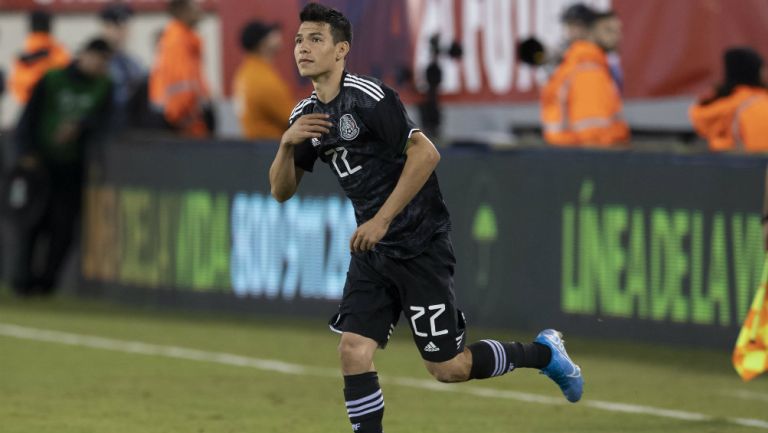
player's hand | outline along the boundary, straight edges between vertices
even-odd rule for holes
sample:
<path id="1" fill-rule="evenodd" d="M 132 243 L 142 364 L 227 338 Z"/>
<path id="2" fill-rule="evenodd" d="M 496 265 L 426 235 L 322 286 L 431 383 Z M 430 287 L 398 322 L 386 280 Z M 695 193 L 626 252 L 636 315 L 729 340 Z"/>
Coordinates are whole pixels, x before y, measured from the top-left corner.
<path id="1" fill-rule="evenodd" d="M 283 135 L 281 143 L 289 145 L 297 145 L 311 138 L 320 138 L 322 134 L 329 134 L 332 123 L 328 121 L 329 115 L 322 113 L 314 113 L 300 116 Z"/>
<path id="2" fill-rule="evenodd" d="M 374 217 L 357 228 L 350 240 L 350 249 L 353 253 L 369 251 L 386 235 L 390 224 L 382 218 Z"/>

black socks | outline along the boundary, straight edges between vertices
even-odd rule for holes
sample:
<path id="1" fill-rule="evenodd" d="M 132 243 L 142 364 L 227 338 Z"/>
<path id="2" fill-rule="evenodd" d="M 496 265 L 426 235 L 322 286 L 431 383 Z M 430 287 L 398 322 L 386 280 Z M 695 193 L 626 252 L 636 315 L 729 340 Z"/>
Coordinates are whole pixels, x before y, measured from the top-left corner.
<path id="1" fill-rule="evenodd" d="M 494 340 L 482 340 L 468 346 L 472 354 L 473 362 L 470 377 L 474 379 L 483 379 L 502 375 L 516 368 L 536 368 L 541 369 L 547 366 L 551 359 L 551 350 L 546 346 L 536 343 L 529 343 L 525 344 L 516 342 L 505 343 Z"/>
<path id="2" fill-rule="evenodd" d="M 345 384 L 344 393 L 347 411 L 352 427 L 353 432 L 358 433 L 382 433 L 382 422 L 384 411 L 384 403 L 383 396 L 378 381 L 378 377 L 376 372 L 368 372 L 355 375 L 344 376 L 344 382 Z"/>

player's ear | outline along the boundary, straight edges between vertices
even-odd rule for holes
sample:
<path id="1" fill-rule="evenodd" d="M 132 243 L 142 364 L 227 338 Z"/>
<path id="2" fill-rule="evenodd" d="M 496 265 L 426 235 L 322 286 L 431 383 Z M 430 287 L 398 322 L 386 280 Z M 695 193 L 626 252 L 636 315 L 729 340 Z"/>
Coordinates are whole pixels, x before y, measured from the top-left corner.
<path id="1" fill-rule="evenodd" d="M 350 45 L 348 41 L 342 41 L 336 44 L 336 59 L 337 61 L 342 60 L 344 60 L 348 54 L 350 50 Z"/>

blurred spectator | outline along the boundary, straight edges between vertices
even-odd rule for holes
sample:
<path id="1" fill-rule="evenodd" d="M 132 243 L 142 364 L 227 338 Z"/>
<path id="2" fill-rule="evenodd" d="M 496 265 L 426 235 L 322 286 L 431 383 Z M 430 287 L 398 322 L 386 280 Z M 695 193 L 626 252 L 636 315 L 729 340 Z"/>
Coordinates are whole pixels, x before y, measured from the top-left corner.
<path id="1" fill-rule="evenodd" d="M 45 209 L 39 221 L 16 228 L 20 238 L 17 265 L 12 285 L 18 294 L 50 294 L 54 289 L 57 277 L 71 244 L 80 212 L 81 188 L 88 149 L 100 136 L 108 126 L 112 89 L 108 74 L 112 47 L 103 39 L 92 39 L 78 54 L 76 60 L 64 69 L 54 69 L 45 74 L 34 88 L 17 127 L 17 137 L 20 157 L 19 166 L 44 173 L 48 181 Z M 45 248 L 44 266 L 40 269 L 34 265 L 42 244 Z"/>
<path id="2" fill-rule="evenodd" d="M 251 139 L 280 139 L 287 127 L 287 121 L 295 104 L 295 100 L 287 84 L 275 68 L 273 63 L 276 55 L 282 47 L 282 36 L 279 27 L 255 21 L 245 25 L 241 35 L 241 45 L 247 54 L 235 74 L 233 91 L 235 106 L 241 125 L 244 137 Z"/>
<path id="3" fill-rule="evenodd" d="M 1 68 L 0 69 L 0 100 L 1 102 L 6 89 L 5 84 L 5 70 Z"/>
<path id="4" fill-rule="evenodd" d="M 147 75 L 139 63 L 126 52 L 125 46 L 129 33 L 129 24 L 134 12 L 128 5 L 121 3 L 113 3 L 102 9 L 100 16 L 102 23 L 102 37 L 109 42 L 114 50 L 110 65 L 110 76 L 113 86 L 113 124 L 118 127 L 125 126 L 131 114 L 127 112 L 129 103 L 143 83 L 147 79 Z"/>
<path id="5" fill-rule="evenodd" d="M 155 62 L 150 75 L 149 91 L 151 103 L 162 112 L 167 123 L 184 135 L 196 137 L 205 137 L 210 135 L 215 128 L 208 84 L 203 71 L 203 48 L 201 38 L 193 31 L 203 16 L 202 8 L 196 0 L 170 0 L 168 9 L 172 19 L 163 32 L 159 45 Z"/>
<path id="6" fill-rule="evenodd" d="M 690 109 L 689 114 L 694 127 L 699 134 L 708 140 L 710 151 L 768 152 L 768 91 L 762 78 L 763 60 L 757 52 L 747 47 L 729 48 L 724 54 L 724 82 L 716 88 L 712 95 L 693 105 Z"/>
<path id="7" fill-rule="evenodd" d="M 532 66 L 544 67 L 549 73 L 563 61 L 564 54 L 574 41 L 587 39 L 590 33 L 590 29 L 597 17 L 597 12 L 583 3 L 576 3 L 566 8 L 560 16 L 560 21 L 563 26 L 564 38 L 560 46 L 553 50 L 548 50 L 538 39 L 531 37 L 522 40 L 518 47 L 518 55 L 521 61 Z"/>
<path id="8" fill-rule="evenodd" d="M 623 90 L 623 72 L 620 57 L 617 51 L 621 41 L 622 31 L 622 24 L 615 12 L 611 11 L 601 12 L 596 13 L 594 27 L 594 31 L 597 35 L 596 37 L 600 45 L 607 51 L 607 59 L 611 75 L 621 93 Z"/>
<path id="9" fill-rule="evenodd" d="M 621 95 L 613 78 L 606 53 L 616 50 L 620 39 L 620 28 L 609 20 L 600 19 L 596 13 L 589 24 L 590 31 L 586 39 L 573 41 L 565 54 L 563 61 L 550 78 L 542 90 L 541 99 L 541 115 L 545 140 L 551 144 L 561 146 L 588 146 L 609 147 L 627 142 L 630 135 L 628 126 L 623 117 Z"/>
<path id="10" fill-rule="evenodd" d="M 0 67 L 0 106 L 2 106 L 2 98 L 5 92 L 6 88 L 5 70 L 1 65 Z M 0 111 L 0 118 L 2 118 L 1 114 L 2 114 Z"/>
<path id="11" fill-rule="evenodd" d="M 768 169 L 766 171 L 763 183 L 763 192 L 762 211 L 762 215 L 761 219 L 763 232 L 763 247 L 765 252 L 768 253 Z"/>
<path id="12" fill-rule="evenodd" d="M 13 95 L 19 103 L 26 103 L 29 99 L 32 89 L 40 78 L 50 69 L 66 66 L 70 60 L 70 53 L 51 36 L 52 18 L 49 13 L 42 11 L 33 11 L 29 18 L 29 34 L 25 40 L 24 49 L 19 55 L 9 78 L 9 86 Z"/>
<path id="13" fill-rule="evenodd" d="M 596 12 L 588 6 L 582 3 L 576 3 L 566 8 L 561 15 L 561 21 L 564 30 L 565 44 L 565 49 L 571 45 L 574 41 L 588 39 L 590 33 L 590 29 L 596 18 Z"/>
<path id="14" fill-rule="evenodd" d="M 149 84 L 150 80 L 149 76 L 145 76 L 140 82 L 129 101 L 126 110 L 128 115 L 127 124 L 131 129 L 156 130 L 169 130 L 169 125 L 165 120 L 162 112 L 153 108 L 149 98 Z M 162 37 L 163 30 L 161 28 L 153 32 L 152 43 L 152 51 L 156 57 L 159 48 L 159 44 Z"/>

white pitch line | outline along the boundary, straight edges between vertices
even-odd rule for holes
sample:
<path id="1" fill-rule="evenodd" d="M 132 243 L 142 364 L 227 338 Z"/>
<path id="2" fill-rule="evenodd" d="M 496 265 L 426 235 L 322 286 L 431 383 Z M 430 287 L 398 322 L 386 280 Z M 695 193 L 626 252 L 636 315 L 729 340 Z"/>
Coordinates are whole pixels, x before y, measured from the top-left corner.
<path id="1" fill-rule="evenodd" d="M 765 402 L 768 402 L 768 393 L 759 392 L 746 390 L 731 390 L 720 393 L 725 396 L 734 397 L 746 400 L 753 400 Z"/>
<path id="2" fill-rule="evenodd" d="M 0 336 L 10 337 L 19 339 L 53 343 L 128 353 L 214 363 L 296 375 L 330 377 L 338 378 L 340 374 L 337 369 L 313 367 L 273 360 L 248 357 L 229 353 L 205 351 L 175 346 L 160 345 L 136 341 L 122 340 L 50 330 L 39 329 L 0 322 Z M 384 376 L 382 382 L 395 385 L 432 391 L 460 393 L 481 397 L 514 400 L 529 403 L 553 405 L 568 405 L 563 399 L 523 392 L 464 385 L 451 385 L 423 379 Z M 737 425 L 768 430 L 768 421 L 748 418 L 721 418 L 700 413 L 668 409 L 632 404 L 587 399 L 577 404 L 604 411 L 647 415 L 664 418 L 696 422 L 724 421 Z"/>

